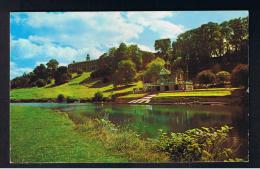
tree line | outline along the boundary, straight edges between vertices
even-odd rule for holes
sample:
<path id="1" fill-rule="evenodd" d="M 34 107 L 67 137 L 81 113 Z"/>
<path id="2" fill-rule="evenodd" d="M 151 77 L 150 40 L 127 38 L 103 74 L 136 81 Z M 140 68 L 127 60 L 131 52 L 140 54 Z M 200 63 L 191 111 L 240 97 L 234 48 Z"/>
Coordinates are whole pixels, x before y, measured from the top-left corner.
<path id="1" fill-rule="evenodd" d="M 51 83 L 52 79 L 54 79 L 54 84 L 57 85 L 68 82 L 72 77 L 66 66 L 59 66 L 58 60 L 52 59 L 45 65 L 46 64 L 41 64 L 35 67 L 33 71 L 28 73 L 24 73 L 21 77 L 17 77 L 11 80 L 11 88 L 22 88 L 37 87 L 41 87 L 46 86 L 46 85 Z"/>

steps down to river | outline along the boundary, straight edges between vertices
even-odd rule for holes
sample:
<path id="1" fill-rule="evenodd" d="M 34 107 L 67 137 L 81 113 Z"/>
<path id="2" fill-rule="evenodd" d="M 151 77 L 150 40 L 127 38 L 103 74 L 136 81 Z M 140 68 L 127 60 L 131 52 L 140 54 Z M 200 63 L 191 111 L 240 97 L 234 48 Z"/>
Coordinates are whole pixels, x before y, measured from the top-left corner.
<path id="1" fill-rule="evenodd" d="M 156 96 L 154 93 L 153 95 L 149 95 L 144 97 L 140 99 L 138 99 L 132 100 L 127 103 L 131 103 L 129 104 L 133 103 L 131 104 L 145 103 L 150 103 L 151 99 L 155 96 Z"/>

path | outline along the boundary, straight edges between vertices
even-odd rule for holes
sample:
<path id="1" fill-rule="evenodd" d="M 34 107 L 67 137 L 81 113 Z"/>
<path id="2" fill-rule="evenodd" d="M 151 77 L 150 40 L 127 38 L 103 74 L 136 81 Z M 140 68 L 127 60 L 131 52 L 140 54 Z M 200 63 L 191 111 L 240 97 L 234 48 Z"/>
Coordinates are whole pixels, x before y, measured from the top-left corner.
<path id="1" fill-rule="evenodd" d="M 150 102 L 152 97 L 156 96 L 154 93 L 153 95 L 149 95 L 144 97 L 143 98 L 130 101 L 127 103 L 136 103 L 134 104 L 139 103 L 149 103 Z"/>

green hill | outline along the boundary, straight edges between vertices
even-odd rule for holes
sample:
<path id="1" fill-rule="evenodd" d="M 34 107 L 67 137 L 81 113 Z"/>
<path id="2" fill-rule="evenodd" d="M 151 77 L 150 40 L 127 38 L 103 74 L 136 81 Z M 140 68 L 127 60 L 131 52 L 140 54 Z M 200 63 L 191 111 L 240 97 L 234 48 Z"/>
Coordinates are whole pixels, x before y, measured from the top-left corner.
<path id="1" fill-rule="evenodd" d="M 99 79 L 91 79 L 90 76 L 90 72 L 86 72 L 79 76 L 73 75 L 73 79 L 67 83 L 58 86 L 54 86 L 54 82 L 44 87 L 39 88 L 37 87 L 30 88 L 14 89 L 11 90 L 10 95 L 11 100 L 19 100 L 42 99 L 54 99 L 60 94 L 66 95 L 64 96 L 67 97 L 71 97 L 77 99 L 88 99 L 92 98 L 97 91 L 99 91 L 103 92 L 104 96 L 107 97 L 111 97 L 112 94 L 123 93 L 130 92 L 128 91 L 133 91 L 133 88 L 140 88 L 143 86 L 141 81 L 131 84 L 127 86 L 118 87 L 116 90 L 111 83 L 104 83 Z"/>

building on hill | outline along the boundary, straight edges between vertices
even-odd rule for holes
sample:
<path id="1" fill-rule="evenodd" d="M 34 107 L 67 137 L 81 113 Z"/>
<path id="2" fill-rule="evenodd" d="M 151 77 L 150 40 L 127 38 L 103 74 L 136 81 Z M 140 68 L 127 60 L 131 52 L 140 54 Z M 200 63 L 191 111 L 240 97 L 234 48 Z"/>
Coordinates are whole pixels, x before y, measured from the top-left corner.
<path id="1" fill-rule="evenodd" d="M 169 91 L 188 90 L 193 90 L 193 86 L 192 82 L 188 82 L 184 80 L 184 72 L 181 70 L 176 70 L 175 72 L 171 72 L 168 70 L 164 68 L 160 71 L 160 78 L 155 82 L 149 83 L 145 83 L 144 86 L 144 90 L 148 92 L 163 91 Z"/>
<path id="2" fill-rule="evenodd" d="M 76 72 L 80 70 L 85 71 L 83 72 L 88 72 L 97 70 L 98 66 L 98 64 L 99 60 L 90 60 L 89 55 L 86 59 L 86 61 L 78 62 L 73 61 L 73 63 L 69 64 L 68 67 L 69 71 L 72 72 Z"/>

